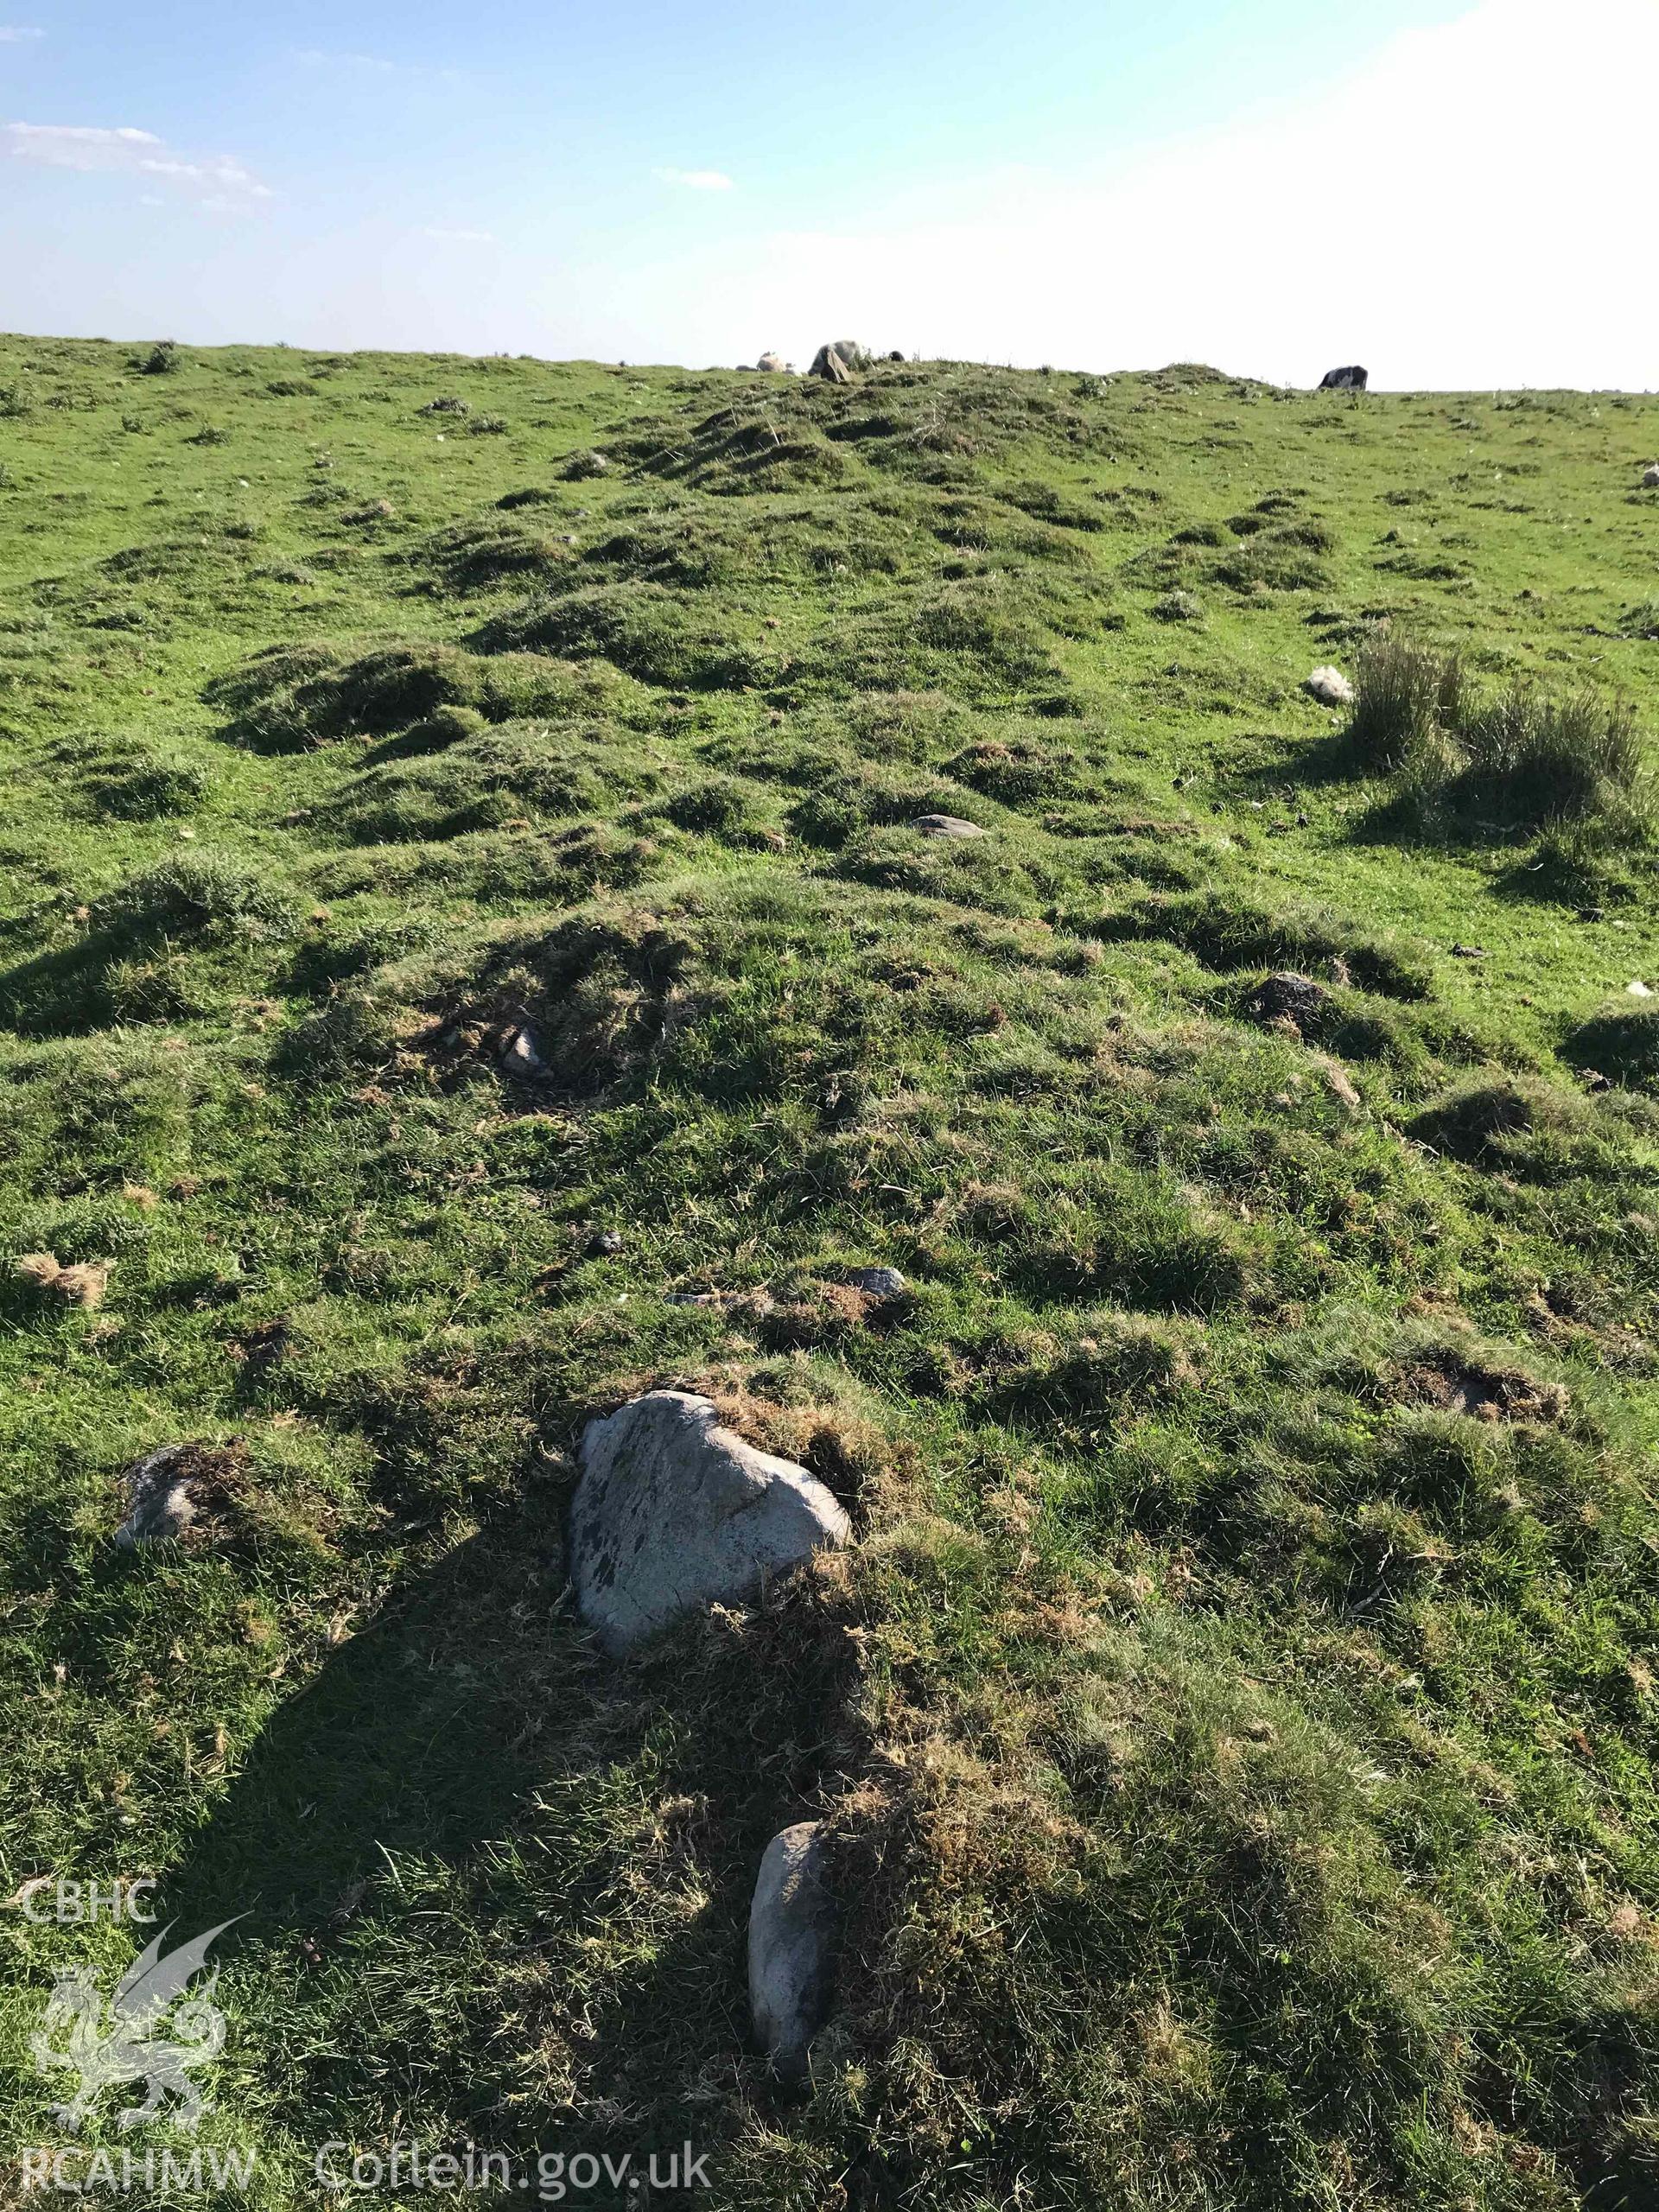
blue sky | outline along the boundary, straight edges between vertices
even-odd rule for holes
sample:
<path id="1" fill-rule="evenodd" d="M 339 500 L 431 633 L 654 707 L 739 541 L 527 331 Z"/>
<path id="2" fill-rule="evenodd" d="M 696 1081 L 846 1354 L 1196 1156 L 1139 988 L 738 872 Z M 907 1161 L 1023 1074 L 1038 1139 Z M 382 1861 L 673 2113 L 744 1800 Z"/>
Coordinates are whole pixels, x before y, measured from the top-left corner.
<path id="1" fill-rule="evenodd" d="M 1316 0 L 985 0 L 603 5 L 583 0 L 229 6 L 197 0 L 0 0 L 0 322 L 36 331 L 706 361 L 749 359 L 766 346 L 799 359 L 842 329 L 884 346 L 1107 368 L 1191 357 L 1301 383 L 1351 358 L 1390 385 L 1659 383 L 1643 103 L 1659 74 L 1659 0 L 1376 0 L 1363 11 Z"/>

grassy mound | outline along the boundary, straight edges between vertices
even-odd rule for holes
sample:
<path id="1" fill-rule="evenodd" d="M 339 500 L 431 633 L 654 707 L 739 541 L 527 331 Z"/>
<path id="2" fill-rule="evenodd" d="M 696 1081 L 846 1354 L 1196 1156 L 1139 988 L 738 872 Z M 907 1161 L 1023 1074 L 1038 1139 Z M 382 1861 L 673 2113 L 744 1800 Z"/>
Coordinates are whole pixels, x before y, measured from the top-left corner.
<path id="1" fill-rule="evenodd" d="M 709 2154 L 707 2203 L 751 2212 L 1122 2206 L 1124 2212 L 1645 2212 L 1659 2191 L 1659 1016 L 1649 779 L 1659 682 L 1634 466 L 1659 444 L 1653 400 L 1289 395 L 1192 365 L 1114 378 L 885 361 L 842 387 L 732 373 L 11 340 L 1 343 L 0 1070 L 9 1107 L 0 1182 L 0 1670 L 6 1885 L 149 1873 L 181 1934 L 231 1919 L 215 1999 L 229 2022 L 201 2139 L 257 2154 L 226 2203 L 275 2212 L 315 2201 L 317 2144 Z M 563 1531 L 584 1422 L 652 1384 L 705 1389 L 742 1433 L 818 1473 L 853 1516 L 851 1551 L 610 1663 L 571 1609 Z M 824 1821 L 843 1924 L 831 2009 L 798 2090 L 773 2081 L 748 2042 L 741 1983 L 748 1896 L 767 1838 L 807 1815 Z M 58 2139 L 30 2046 L 56 1968 L 130 1963 L 135 1931 L 19 1915 L 0 2005 L 15 2139 Z M 127 1468 L 176 1442 L 208 1484 L 188 1541 L 118 1549 Z M 1357 681 L 1348 718 L 1303 690 L 1325 661 Z M 875 1265 L 907 1279 L 893 1300 L 850 1287 Z M 109 2096 L 80 2141 L 124 2148 Z"/>

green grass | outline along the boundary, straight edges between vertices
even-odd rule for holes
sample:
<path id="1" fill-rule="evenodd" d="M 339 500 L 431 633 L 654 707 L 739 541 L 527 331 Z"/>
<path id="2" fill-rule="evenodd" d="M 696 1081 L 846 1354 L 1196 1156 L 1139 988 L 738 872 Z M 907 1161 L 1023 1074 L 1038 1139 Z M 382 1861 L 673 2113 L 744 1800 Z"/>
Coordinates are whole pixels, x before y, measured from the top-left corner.
<path id="1" fill-rule="evenodd" d="M 239 1913 L 218 1987 L 232 2025 L 204 2133 L 259 2152 L 249 2206 L 313 2203 L 311 2145 L 708 2150 L 713 2205 L 1207 2212 L 1639 2212 L 1659 2198 L 1659 915 L 1646 798 L 1659 706 L 1652 501 L 1628 486 L 1659 438 L 1659 402 L 1610 395 L 1295 397 L 1192 366 L 1112 378 L 884 363 L 845 388 L 666 369 L 10 340 L 0 344 L 0 1061 L 9 1141 L 0 1176 L 0 1688 L 9 1757 L 0 1880 L 155 1875 L 181 1935 Z M 750 1608 L 690 1624 L 627 1667 L 602 1660 L 570 1610 L 562 1535 L 582 1421 L 652 1382 L 699 1388 L 848 1501 L 856 1550 Z M 774 2086 L 746 2043 L 743 1926 L 766 1840 L 809 1812 L 828 1821 L 848 1916 L 835 2005 L 804 2094 Z M 29 2046 L 54 1963 L 128 1957 L 129 1932 L 40 1927 L 15 1916 L 0 2018 L 12 2140 L 54 2139 Z M 177 1546 L 118 1552 L 123 1469 L 171 1440 L 214 1447 L 215 1509 Z M 1326 992 L 1300 1028 L 1255 1018 L 1263 975 L 1294 967 Z M 1328 660 L 1361 676 L 1352 726 L 1300 688 Z M 839 1278 L 897 1264 L 913 1296 L 866 1313 Z M 929 840 L 922 812 L 965 816 L 988 836 Z M 528 1022 L 543 1068 L 503 1058 Z"/>

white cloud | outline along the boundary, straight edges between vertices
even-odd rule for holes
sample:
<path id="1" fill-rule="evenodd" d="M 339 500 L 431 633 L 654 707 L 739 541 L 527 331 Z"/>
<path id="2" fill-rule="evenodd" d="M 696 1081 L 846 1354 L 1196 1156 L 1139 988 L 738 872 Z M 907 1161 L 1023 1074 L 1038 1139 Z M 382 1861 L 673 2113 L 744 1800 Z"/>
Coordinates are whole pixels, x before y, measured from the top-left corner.
<path id="1" fill-rule="evenodd" d="M 842 327 L 906 352 L 1103 369 L 1190 359 L 1306 386 L 1336 363 L 1363 361 L 1381 386 L 1653 385 L 1659 381 L 1659 312 L 1651 280 L 1651 144 L 1639 123 L 1640 89 L 1659 80 L 1659 9 L 1649 0 L 1484 0 L 1452 22 L 1395 37 L 1345 79 L 1300 86 L 1218 131 L 1136 151 L 1108 175 L 1004 174 L 937 202 L 933 220 L 888 223 L 879 215 L 841 227 L 721 240 L 607 286 L 615 324 L 603 348 L 636 358 L 747 359 L 756 331 L 788 334 L 799 357 Z"/>
<path id="2" fill-rule="evenodd" d="M 41 125 L 15 122 L 4 126 L 4 134 L 15 155 L 51 165 L 82 169 L 133 167 L 143 149 L 161 147 L 163 142 L 154 134 L 130 127 Z"/>
<path id="3" fill-rule="evenodd" d="M 430 239 L 440 242 L 482 245 L 496 243 L 494 234 L 487 230 L 437 226 L 423 226 L 422 235 Z"/>
<path id="4" fill-rule="evenodd" d="M 463 73 L 455 68 L 395 59 L 361 51 L 307 48 L 292 49 L 292 60 L 309 68 L 346 75 L 369 73 L 382 77 L 416 78 L 445 82 L 458 82 Z"/>
<path id="5" fill-rule="evenodd" d="M 143 180 L 159 180 L 185 190 L 215 209 L 245 206 L 272 197 L 270 191 L 236 157 L 226 155 L 187 157 L 172 149 L 156 134 L 132 127 L 79 126 L 13 122 L 0 128 L 0 139 L 10 148 L 12 156 L 44 166 L 89 173 L 122 174 Z"/>
<path id="6" fill-rule="evenodd" d="M 734 179 L 721 172 L 710 169 L 688 170 L 668 167 L 657 168 L 653 173 L 659 181 L 679 188 L 699 191 L 727 191 L 734 188 Z"/>
<path id="7" fill-rule="evenodd" d="M 0 44 L 25 42 L 41 40 L 46 35 L 43 29 L 36 27 L 0 26 Z"/>

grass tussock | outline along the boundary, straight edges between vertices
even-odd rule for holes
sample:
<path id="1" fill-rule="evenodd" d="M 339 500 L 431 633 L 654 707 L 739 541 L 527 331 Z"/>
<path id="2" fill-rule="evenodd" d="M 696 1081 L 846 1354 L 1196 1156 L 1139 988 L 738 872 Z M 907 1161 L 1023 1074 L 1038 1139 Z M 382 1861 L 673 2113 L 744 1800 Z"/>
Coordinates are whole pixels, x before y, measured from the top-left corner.
<path id="1" fill-rule="evenodd" d="M 1653 825 L 1650 763 L 1632 706 L 1586 690 L 1555 697 L 1532 683 L 1517 682 L 1502 691 L 1480 687 L 1470 677 L 1459 658 L 1387 633 L 1363 645 L 1357 660 L 1357 697 L 1347 741 L 1366 772 L 1396 775 L 1401 810 L 1424 829 L 1440 824 L 1477 833 L 1591 832 L 1614 847 L 1646 842 Z"/>
<path id="2" fill-rule="evenodd" d="M 1568 1054 L 1577 1062 L 1618 1083 L 1648 1084 L 1659 1077 L 1659 1014 L 1649 1008 L 1600 1013 L 1578 1027 L 1567 1039 Z"/>
<path id="3" fill-rule="evenodd" d="M 131 940 L 226 937 L 236 934 L 276 936 L 286 933 L 295 923 L 294 901 L 287 888 L 228 853 L 204 851 L 170 857 L 137 873 L 96 903 L 91 918 L 111 937 Z"/>

